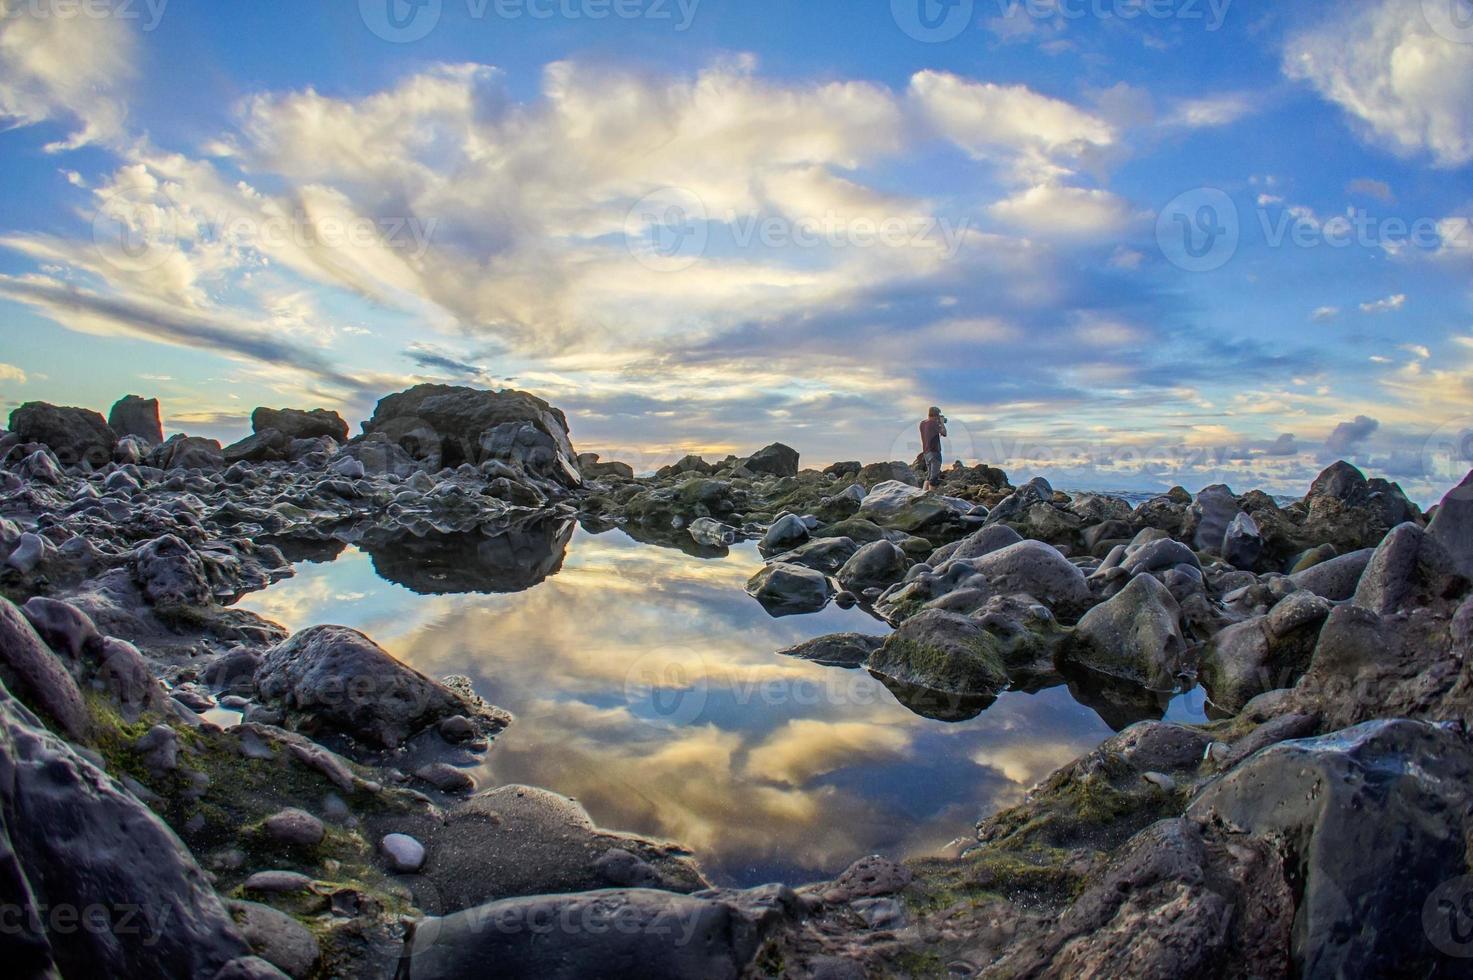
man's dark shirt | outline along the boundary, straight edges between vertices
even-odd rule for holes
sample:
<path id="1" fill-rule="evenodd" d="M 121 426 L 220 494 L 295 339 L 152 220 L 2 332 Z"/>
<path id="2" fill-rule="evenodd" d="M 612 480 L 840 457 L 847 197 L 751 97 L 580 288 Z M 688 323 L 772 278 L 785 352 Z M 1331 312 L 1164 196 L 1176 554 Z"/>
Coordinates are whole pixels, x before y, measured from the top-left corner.
<path id="1" fill-rule="evenodd" d="M 939 419 L 929 417 L 920 423 L 920 433 L 923 452 L 933 452 L 939 454 L 941 450 L 941 423 Z"/>

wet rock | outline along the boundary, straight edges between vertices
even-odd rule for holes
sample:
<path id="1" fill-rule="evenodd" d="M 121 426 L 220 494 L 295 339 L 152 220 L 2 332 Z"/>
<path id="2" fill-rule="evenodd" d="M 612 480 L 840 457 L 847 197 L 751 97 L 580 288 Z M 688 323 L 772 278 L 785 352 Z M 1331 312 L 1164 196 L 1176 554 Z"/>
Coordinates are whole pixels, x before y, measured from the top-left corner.
<path id="1" fill-rule="evenodd" d="M 474 708 L 452 690 L 399 662 L 361 633 L 339 626 L 316 626 L 299 632 L 267 652 L 254 679 L 263 702 L 279 702 L 298 717 L 304 728 L 335 730 L 388 749 L 399 746 L 412 733 L 452 715 L 474 713 Z"/>
<path id="2" fill-rule="evenodd" d="M 914 877 L 912 871 L 905 866 L 878 855 L 874 855 L 858 859 L 836 878 L 832 889 L 825 895 L 826 899 L 843 902 L 859 899 L 893 895 L 901 891 L 910 884 Z"/>
<path id="3" fill-rule="evenodd" d="M 19 609 L 7 600 L 0 596 L 0 679 L 7 689 L 53 721 L 69 738 L 82 740 L 90 730 L 89 716 L 79 687 L 60 659 L 55 656 Z"/>
<path id="4" fill-rule="evenodd" d="M 1036 541 L 1023 541 L 977 558 L 972 564 L 976 571 L 985 577 L 995 591 L 1001 594 L 1024 593 L 1046 604 L 1062 616 L 1079 615 L 1090 603 L 1092 597 L 1083 573 L 1052 546 Z"/>
<path id="5" fill-rule="evenodd" d="M 965 616 L 939 610 L 926 610 L 905 621 L 870 659 L 868 666 L 871 671 L 902 683 L 948 694 L 994 696 L 1008 687 L 1008 676 L 996 639 Z"/>
<path id="6" fill-rule="evenodd" d="M 775 443 L 758 451 L 743 461 L 744 467 L 754 473 L 783 477 L 796 477 L 799 471 L 799 455 L 797 451 L 780 443 Z"/>
<path id="7" fill-rule="evenodd" d="M 202 559 L 185 541 L 173 534 L 166 534 L 147 543 L 136 550 L 133 557 L 134 575 L 143 594 L 151 604 L 158 606 L 183 606 L 196 607 L 212 604 L 213 595 Z"/>
<path id="8" fill-rule="evenodd" d="M 307 411 L 292 409 L 275 410 L 259 406 L 253 412 L 251 418 L 252 430 L 257 434 L 269 431 L 281 432 L 289 440 L 329 437 L 340 444 L 348 441 L 349 427 L 338 413 L 320 408 Z"/>
<path id="9" fill-rule="evenodd" d="M 248 956 L 233 960 L 214 975 L 213 980 L 279 980 L 288 976 L 271 963 L 258 956 Z"/>
<path id="10" fill-rule="evenodd" d="M 1426 531 L 1450 556 L 1458 572 L 1466 578 L 1473 579 L 1473 471 L 1470 471 L 1461 483 L 1443 497 L 1432 520 Z"/>
<path id="11" fill-rule="evenodd" d="M 1289 578 L 1297 587 L 1305 589 L 1331 601 L 1343 601 L 1352 597 L 1374 551 L 1368 548 L 1338 557 L 1333 557 L 1292 573 Z"/>
<path id="12" fill-rule="evenodd" d="M 1467 581 L 1458 574 L 1451 558 L 1439 542 L 1413 523 L 1405 523 L 1392 530 L 1372 554 L 1353 597 L 1354 604 L 1381 614 L 1391 613 L 1412 604 L 1426 604 L 1433 599 L 1446 597 L 1466 586 Z"/>
<path id="13" fill-rule="evenodd" d="M 1248 513 L 1239 513 L 1232 520 L 1226 529 L 1220 551 L 1225 561 L 1239 569 L 1251 570 L 1256 564 L 1264 548 L 1264 541 L 1258 525 Z"/>
<path id="14" fill-rule="evenodd" d="M 830 666 L 852 668 L 864 665 L 884 643 L 885 638 L 857 633 L 839 633 L 816 638 L 779 651 L 779 654 Z"/>
<path id="15" fill-rule="evenodd" d="M 3 819 L 0 854 L 9 854 L 6 893 L 34 908 L 95 909 L 84 914 L 107 920 L 94 927 L 32 933 L 29 953 L 40 976 L 48 959 L 64 976 L 210 976 L 230 961 L 250 952 L 190 853 L 161 820 L 116 781 L 41 726 L 39 719 L 0 689 L 0 815 Z"/>
<path id="16" fill-rule="evenodd" d="M 175 435 L 151 451 L 147 458 L 149 465 L 164 470 L 193 470 L 217 471 L 226 467 L 222 447 L 218 441 L 201 437 Z"/>
<path id="17" fill-rule="evenodd" d="M 1186 646 L 1180 624 L 1180 607 L 1165 585 L 1150 575 L 1137 575 L 1121 592 L 1085 614 L 1064 646 L 1067 656 L 1075 662 L 1094 670 L 1157 690 L 1172 690 L 1186 665 Z"/>
<path id="18" fill-rule="evenodd" d="M 664 882 L 656 868 L 626 850 L 611 848 L 594 862 L 594 871 L 611 886 L 618 887 L 659 888 Z"/>
<path id="19" fill-rule="evenodd" d="M 1185 545 L 1169 538 L 1154 538 L 1127 546 L 1124 557 L 1119 566 L 1129 575 L 1134 576 L 1146 573 L 1161 571 L 1180 565 L 1187 565 L 1200 568 L 1200 562 L 1195 553 Z"/>
<path id="20" fill-rule="evenodd" d="M 1207 487 L 1199 492 L 1188 509 L 1183 534 L 1191 538 L 1194 550 L 1221 555 L 1226 534 L 1232 523 L 1242 511 L 1230 488 L 1220 484 Z"/>
<path id="21" fill-rule="evenodd" d="M 836 573 L 859 550 L 859 546 L 853 539 L 846 537 L 824 537 L 812 540 L 792 550 L 776 556 L 774 561 L 800 565 L 828 574 Z"/>
<path id="22" fill-rule="evenodd" d="M 313 880 L 306 875 L 297 872 L 284 870 L 267 870 L 252 874 L 244 883 L 243 887 L 246 891 L 273 894 L 288 894 L 309 891 Z"/>
<path id="23" fill-rule="evenodd" d="M 711 980 L 734 980 L 745 973 L 770 928 L 791 914 L 757 917 L 730 901 L 697 898 L 644 888 L 510 899 L 419 923 L 410 946 L 415 980 L 436 980 L 476 975 L 489 963 L 496 963 L 498 975 L 513 980 L 569 980 L 596 975 L 616 980 L 684 980 L 695 976 Z M 553 944 L 541 941 L 531 924 L 551 921 L 580 923 Z"/>
<path id="24" fill-rule="evenodd" d="M 311 974 L 321 955 L 317 940 L 308 929 L 286 914 L 268 906 L 253 902 L 234 900 L 228 903 L 228 909 L 245 939 L 256 954 L 296 980 L 301 980 Z"/>
<path id="25" fill-rule="evenodd" d="M 117 441 L 117 435 L 98 412 L 74 407 L 60 407 L 41 402 L 29 402 L 12 411 L 8 428 L 24 443 L 38 443 L 49 447 L 62 467 L 70 467 L 86 463 L 98 470 L 111 462 Z"/>
<path id="26" fill-rule="evenodd" d="M 464 793 L 474 789 L 475 783 L 473 779 L 465 770 L 444 762 L 436 762 L 421 767 L 415 771 L 415 777 L 446 793 Z"/>
<path id="27" fill-rule="evenodd" d="M 776 562 L 758 571 L 747 583 L 746 591 L 773 614 L 801 613 L 816 611 L 826 606 L 833 592 L 830 580 L 821 572 L 799 565 Z"/>
<path id="28" fill-rule="evenodd" d="M 958 541 L 937 549 L 927 558 L 927 563 L 934 567 L 938 567 L 948 561 L 955 559 L 972 559 L 979 558 L 1020 542 L 1024 539 L 1012 528 L 1006 525 L 997 524 L 987 526 Z"/>
<path id="29" fill-rule="evenodd" d="M 151 446 L 164 442 L 158 399 L 147 399 L 129 394 L 111 406 L 107 424 L 119 439 L 126 437 L 136 437 Z"/>
<path id="30" fill-rule="evenodd" d="M 46 597 L 37 596 L 30 598 L 20 610 L 45 643 L 62 659 L 75 676 L 80 676 L 84 661 L 88 655 L 94 659 L 100 654 L 102 638 L 90 617 L 70 603 Z"/>
<path id="31" fill-rule="evenodd" d="M 837 571 L 836 578 L 843 588 L 858 593 L 874 588 L 883 589 L 900 580 L 912 564 L 899 547 L 888 541 L 876 541 L 862 547 Z"/>
<path id="32" fill-rule="evenodd" d="M 267 834 L 275 840 L 293 847 L 312 847 L 322 842 L 325 835 L 325 827 L 320 819 L 307 812 L 296 808 L 288 808 L 267 817 L 263 825 Z"/>
<path id="33" fill-rule="evenodd" d="M 59 486 L 64 478 L 56 457 L 48 449 L 39 449 L 26 456 L 16 468 L 16 475 L 22 479 L 51 486 Z"/>
<path id="34" fill-rule="evenodd" d="M 1199 674 L 1214 704 L 1225 711 L 1237 712 L 1256 696 L 1269 691 L 1294 686 L 1307 669 L 1319 636 L 1320 628 L 1332 609 L 1329 601 L 1303 590 L 1281 600 L 1269 614 L 1229 626 L 1216 635 L 1202 653 Z"/>
<path id="35" fill-rule="evenodd" d="M 946 498 L 934 493 L 926 493 L 916 487 L 896 481 L 877 484 L 866 495 L 858 513 L 859 517 L 883 526 L 909 532 L 916 532 L 946 521 L 958 515 L 958 508 Z"/>
<path id="36" fill-rule="evenodd" d="M 759 544 L 759 549 L 763 554 L 767 555 L 789 550 L 808 540 L 810 534 L 809 529 L 800 517 L 790 513 L 779 516 L 769 528 Z"/>
<path id="37" fill-rule="evenodd" d="M 1438 975 L 1462 970 L 1464 964 L 1434 945 L 1422 917 L 1429 898 L 1441 883 L 1468 873 L 1467 843 L 1473 830 L 1469 807 L 1473 773 L 1473 754 L 1464 738 L 1437 726 L 1406 720 L 1372 722 L 1317 739 L 1285 742 L 1261 752 L 1203 791 L 1188 810 L 1188 818 L 1250 838 L 1270 837 L 1283 842 L 1286 866 L 1301 884 L 1291 947 L 1298 976 Z"/>

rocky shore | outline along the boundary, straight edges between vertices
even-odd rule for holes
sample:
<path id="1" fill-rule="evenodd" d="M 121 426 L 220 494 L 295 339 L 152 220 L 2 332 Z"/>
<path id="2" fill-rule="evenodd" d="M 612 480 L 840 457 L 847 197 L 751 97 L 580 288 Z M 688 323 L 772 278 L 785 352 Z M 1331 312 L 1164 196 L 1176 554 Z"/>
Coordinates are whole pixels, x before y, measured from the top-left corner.
<path id="1" fill-rule="evenodd" d="M 384 398 L 358 436 L 332 411 L 257 408 L 249 437 L 229 447 L 197 436 L 163 437 L 157 401 L 128 396 L 102 414 L 34 402 L 16 409 L 0 439 L 0 920 L 15 977 L 788 977 L 1031 976 L 1264 977 L 1473 976 L 1473 474 L 1426 515 L 1394 485 L 1335 462 L 1291 505 L 1258 491 L 1176 489 L 1135 506 L 1112 496 L 1060 493 L 1039 477 L 1016 486 L 996 467 L 954 465 L 931 495 L 907 461 L 801 468 L 798 453 L 781 444 L 715 462 L 691 456 L 648 476 L 574 450 L 565 415 L 531 394 L 424 385 Z M 464 677 L 425 677 L 355 630 L 323 624 L 293 633 L 231 604 L 352 543 L 370 554 L 379 573 L 422 593 L 524 589 L 555 573 L 575 523 L 704 557 L 754 539 L 766 562 L 747 589 L 772 615 L 801 615 L 834 603 L 865 606 L 894 627 L 883 639 L 840 633 L 781 652 L 838 668 L 868 668 L 912 711 L 945 721 L 976 717 L 1005 690 L 1082 689 L 1120 731 L 931 858 L 864 857 L 832 882 L 715 889 L 684 847 L 598 828 L 577 803 L 533 786 L 477 787 L 466 771 L 516 719 L 478 697 Z M 1201 683 L 1214 720 L 1194 726 L 1160 720 L 1166 700 Z"/>

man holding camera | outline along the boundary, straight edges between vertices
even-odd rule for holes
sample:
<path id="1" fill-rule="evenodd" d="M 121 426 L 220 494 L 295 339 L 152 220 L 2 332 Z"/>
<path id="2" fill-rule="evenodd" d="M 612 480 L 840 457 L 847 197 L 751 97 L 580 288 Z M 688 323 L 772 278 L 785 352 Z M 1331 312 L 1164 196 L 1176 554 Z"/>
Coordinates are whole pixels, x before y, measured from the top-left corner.
<path id="1" fill-rule="evenodd" d="M 939 489 L 942 463 L 941 439 L 948 435 L 946 427 L 947 419 L 941 413 L 939 407 L 932 406 L 929 410 L 927 418 L 920 423 L 921 444 L 924 462 L 927 470 L 927 477 L 924 487 L 925 492 L 932 492 Z"/>

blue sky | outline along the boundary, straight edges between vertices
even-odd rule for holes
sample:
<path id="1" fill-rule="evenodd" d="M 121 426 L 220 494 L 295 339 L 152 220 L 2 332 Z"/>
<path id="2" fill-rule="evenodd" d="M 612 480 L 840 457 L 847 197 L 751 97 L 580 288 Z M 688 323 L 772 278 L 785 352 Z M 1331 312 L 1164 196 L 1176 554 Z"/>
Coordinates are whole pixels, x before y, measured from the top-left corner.
<path id="1" fill-rule="evenodd" d="M 1473 421 L 1473 6 L 1466 0 L 1271 3 L 1236 0 L 900 0 L 862 3 L 683 0 L 391 0 L 213 5 L 181 0 L 0 0 L 0 152 L 7 188 L 0 238 L 0 402 L 44 400 L 101 408 L 128 391 L 161 397 L 168 428 L 235 439 L 255 404 L 328 406 L 360 421 L 380 395 L 426 379 L 530 389 L 568 411 L 576 445 L 648 468 L 691 450 L 719 454 L 782 438 L 812 462 L 909 455 L 916 418 L 936 402 L 953 418 L 951 453 L 1079 487 L 1256 486 L 1298 493 L 1327 461 L 1344 456 L 1432 501 L 1467 469 Z"/>

